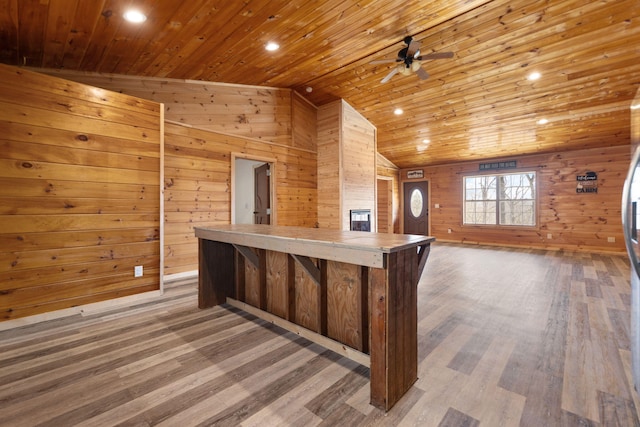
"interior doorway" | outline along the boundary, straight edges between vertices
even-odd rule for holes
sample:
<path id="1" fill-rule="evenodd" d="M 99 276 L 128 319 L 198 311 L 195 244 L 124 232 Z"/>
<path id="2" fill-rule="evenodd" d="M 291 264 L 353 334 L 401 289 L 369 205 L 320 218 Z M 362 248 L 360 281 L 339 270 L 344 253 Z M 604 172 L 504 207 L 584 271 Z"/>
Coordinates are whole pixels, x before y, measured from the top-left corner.
<path id="1" fill-rule="evenodd" d="M 270 163 L 264 163 L 254 168 L 254 209 L 253 213 L 254 217 L 254 224 L 270 224 L 271 207 L 270 192 Z"/>
<path id="2" fill-rule="evenodd" d="M 273 209 L 274 187 L 271 177 L 274 172 L 275 162 L 265 159 L 254 159 L 232 155 L 232 180 L 231 185 L 232 201 L 231 224 L 275 224 L 275 209 Z"/>
<path id="3" fill-rule="evenodd" d="M 403 183 L 403 233 L 408 234 L 429 235 L 429 212 L 428 181 L 418 181 L 414 182 L 407 182 Z"/>

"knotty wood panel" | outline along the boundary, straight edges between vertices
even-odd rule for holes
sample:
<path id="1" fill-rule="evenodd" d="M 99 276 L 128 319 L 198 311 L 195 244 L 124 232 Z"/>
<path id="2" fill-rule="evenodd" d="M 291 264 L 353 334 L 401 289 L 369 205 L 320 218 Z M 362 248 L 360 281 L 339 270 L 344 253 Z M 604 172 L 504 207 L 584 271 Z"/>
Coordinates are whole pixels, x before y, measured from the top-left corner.
<path id="1" fill-rule="evenodd" d="M 349 211 L 353 209 L 371 209 L 371 230 L 375 232 L 377 223 L 375 202 L 376 198 L 376 128 L 346 102 L 342 102 L 343 116 L 342 125 L 342 195 L 343 199 L 342 214 L 342 229 L 348 230 L 350 226 L 350 220 Z"/>
<path id="2" fill-rule="evenodd" d="M 362 332 L 360 328 L 359 315 L 362 273 L 360 266 L 332 261 L 327 261 L 327 324 L 329 337 L 362 351 Z"/>
<path id="3" fill-rule="evenodd" d="M 317 131 L 316 120 L 316 107 L 296 92 L 286 89 L 179 80 L 92 73 L 82 73 L 65 70 L 41 69 L 39 71 L 71 80 L 163 103 L 165 107 L 165 119 L 217 132 L 242 136 L 315 151 Z"/>
<path id="4" fill-rule="evenodd" d="M 400 233 L 400 222 L 399 215 L 400 209 L 399 174 L 399 168 L 379 153 L 376 153 L 376 168 L 378 177 L 383 177 L 390 180 L 389 184 L 392 188 L 392 199 L 391 203 L 392 211 L 392 221 L 391 232 L 396 233 Z M 381 194 L 377 193 L 379 198 Z"/>
<path id="5" fill-rule="evenodd" d="M 256 307 L 261 307 L 261 289 L 260 282 L 261 280 L 259 268 L 245 261 L 245 294 L 246 302 Z"/>
<path id="6" fill-rule="evenodd" d="M 4 65 L 0 69 L 0 224 L 0 308 L 4 320 L 160 289 L 160 191 L 162 138 L 161 129 L 162 117 L 160 104 Z M 145 275 L 135 279 L 132 272 L 137 265 L 143 265 Z"/>
<path id="7" fill-rule="evenodd" d="M 296 134 L 299 139 L 298 148 L 314 149 L 312 135 L 315 125 L 308 120 L 310 104 L 293 96 L 291 90 L 268 87 L 222 84 L 217 83 L 116 75 L 105 75 L 94 73 L 81 73 L 64 70 L 40 70 L 69 79 L 165 104 L 165 119 L 194 126 L 202 129 L 241 136 L 293 146 L 292 127 L 292 110 L 297 110 Z"/>
<path id="8" fill-rule="evenodd" d="M 394 218 L 397 218 L 398 203 L 394 203 L 394 180 L 378 177 L 377 182 L 376 195 L 377 193 L 377 232 L 392 233 L 394 232 Z"/>
<path id="9" fill-rule="evenodd" d="M 343 100 L 320 106 L 318 112 L 318 221 L 320 227 L 344 230 L 349 230 L 350 224 L 349 209 L 371 209 L 372 228 L 375 229 L 376 144 L 376 130 L 370 123 Z"/>
<path id="10" fill-rule="evenodd" d="M 292 104 L 291 110 L 292 132 L 293 145 L 296 147 L 316 151 L 317 147 L 317 107 L 312 104 L 296 92 L 292 92 L 291 100 Z"/>
<path id="11" fill-rule="evenodd" d="M 193 227 L 230 223 L 231 217 L 230 192 L 231 170 L 231 153 L 246 153 L 265 158 L 275 159 L 277 163 L 275 175 L 278 224 L 311 227 L 316 224 L 316 152 L 247 138 L 233 136 L 190 127 L 175 123 L 165 123 L 165 274 L 197 270 L 197 247 Z M 253 303 L 251 293 L 247 289 L 247 302 Z"/>
<path id="12" fill-rule="evenodd" d="M 462 226 L 462 181 L 464 175 L 481 173 L 477 162 L 461 163 L 443 166 L 424 167 L 424 177 L 431 182 L 430 212 L 432 233 L 437 239 L 461 242 L 548 248 L 558 248 L 609 251 L 624 251 L 620 206 L 623 185 L 630 159 L 628 144 L 627 146 L 571 151 L 564 153 L 510 158 L 506 160 L 517 160 L 518 171 L 536 171 L 538 178 L 538 225 L 532 228 L 520 227 L 516 228 L 506 227 Z M 576 194 L 576 175 L 583 175 L 587 171 L 597 172 L 598 193 Z M 401 170 L 401 180 L 406 181 L 406 170 Z M 608 242 L 608 237 L 614 237 L 615 243 Z M 448 228 L 452 228 L 452 233 L 447 233 Z M 433 208 L 438 203 L 440 208 Z"/>
<path id="13" fill-rule="evenodd" d="M 342 206 L 341 187 L 342 173 L 340 149 L 341 138 L 340 131 L 340 124 L 342 117 L 338 102 L 318 107 L 318 113 L 317 162 L 318 168 L 317 175 L 318 201 L 317 210 L 318 224 L 319 228 L 342 229 L 341 218 Z"/>
<path id="14" fill-rule="evenodd" d="M 267 307 L 267 311 L 271 313 L 286 319 L 288 312 L 288 304 L 289 300 L 288 296 L 289 274 L 288 254 L 281 252 L 271 251 L 267 251 L 266 257 Z"/>
<path id="15" fill-rule="evenodd" d="M 314 281 L 300 264 L 295 263 L 295 308 L 296 306 L 295 322 L 311 330 L 321 333 L 320 326 L 320 301 L 319 284 L 315 283 Z M 314 263 L 318 264 L 318 260 L 313 259 Z"/>
<path id="16" fill-rule="evenodd" d="M 393 226 L 391 218 L 392 208 L 392 197 L 389 196 L 390 185 L 390 181 L 382 179 L 378 179 L 377 182 L 377 228 L 378 232 L 392 232 L 392 226 Z"/>
<path id="17" fill-rule="evenodd" d="M 172 274 L 196 269 L 196 240 L 193 234 L 193 227 L 199 224 L 230 222 L 230 152 L 238 152 L 279 159 L 276 174 L 278 222 L 285 225 L 315 225 L 315 200 L 316 194 L 315 133 L 315 107 L 289 90 L 166 79 L 139 78 L 91 73 L 56 72 L 43 70 L 75 80 L 154 100 L 165 100 L 166 120 L 194 126 L 200 129 L 170 135 L 165 162 L 165 208 L 165 273 Z M 217 132 L 238 135 L 242 138 L 228 137 Z M 288 151 L 292 145 L 306 151 Z M 167 134 L 177 123 L 167 125 Z M 203 131 L 216 131 L 215 135 Z"/>

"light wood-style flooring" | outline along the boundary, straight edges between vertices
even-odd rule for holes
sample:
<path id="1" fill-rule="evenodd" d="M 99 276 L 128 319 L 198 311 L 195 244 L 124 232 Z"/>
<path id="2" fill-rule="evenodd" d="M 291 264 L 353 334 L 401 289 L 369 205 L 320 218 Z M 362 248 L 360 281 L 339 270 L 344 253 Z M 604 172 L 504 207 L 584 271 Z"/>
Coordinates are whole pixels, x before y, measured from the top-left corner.
<path id="1" fill-rule="evenodd" d="M 630 381 L 630 304 L 629 265 L 625 256 L 480 247 L 435 243 L 418 289 L 419 379 L 399 403 L 386 414 L 369 405 L 368 369 L 308 341 L 229 307 L 198 310 L 196 281 L 188 280 L 167 285 L 165 295 L 158 300 L 118 310 L 90 313 L 0 332 L 0 426 L 210 426 L 524 426 L 639 426 L 637 409 L 640 401 Z"/>

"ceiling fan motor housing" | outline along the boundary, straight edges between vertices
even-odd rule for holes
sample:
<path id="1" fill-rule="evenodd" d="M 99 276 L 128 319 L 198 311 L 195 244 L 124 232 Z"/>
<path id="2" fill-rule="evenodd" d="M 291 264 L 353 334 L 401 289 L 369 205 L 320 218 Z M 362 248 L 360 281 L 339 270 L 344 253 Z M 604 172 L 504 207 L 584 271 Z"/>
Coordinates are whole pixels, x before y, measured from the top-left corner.
<path id="1" fill-rule="evenodd" d="M 408 36 L 403 40 L 407 46 L 398 51 L 397 58 L 394 60 L 375 61 L 371 63 L 384 63 L 395 62 L 398 64 L 380 82 L 385 83 L 389 81 L 393 75 L 398 73 L 406 76 L 416 73 L 421 80 L 425 80 L 430 76 L 425 70 L 421 68 L 422 62 L 424 60 L 449 58 L 453 57 L 453 52 L 432 53 L 422 57 L 419 47 L 421 42 L 414 42 L 412 36 Z"/>
<path id="2" fill-rule="evenodd" d="M 410 57 L 407 57 L 408 51 L 408 47 L 405 47 L 398 52 L 398 60 L 401 61 L 405 61 L 408 59 L 410 59 Z"/>

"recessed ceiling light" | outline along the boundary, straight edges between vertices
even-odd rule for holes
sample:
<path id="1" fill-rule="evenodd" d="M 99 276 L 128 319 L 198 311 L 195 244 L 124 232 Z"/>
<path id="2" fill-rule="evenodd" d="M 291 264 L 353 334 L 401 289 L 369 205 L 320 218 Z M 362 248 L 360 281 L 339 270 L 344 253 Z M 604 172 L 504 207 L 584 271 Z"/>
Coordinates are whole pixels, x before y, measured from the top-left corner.
<path id="1" fill-rule="evenodd" d="M 144 14 L 137 10 L 127 10 L 123 15 L 124 19 L 128 21 L 134 23 L 140 23 L 145 22 L 147 18 Z"/>
<path id="2" fill-rule="evenodd" d="M 537 121 L 537 124 L 542 125 L 547 124 L 549 121 L 547 119 L 543 118 Z"/>
<path id="3" fill-rule="evenodd" d="M 394 110 L 394 114 L 397 115 L 401 115 L 403 114 L 403 110 L 401 108 L 397 108 Z"/>
<path id="4" fill-rule="evenodd" d="M 535 71 L 531 73 L 527 76 L 527 78 L 528 80 L 533 81 L 537 80 L 541 77 L 541 73 Z"/>
<path id="5" fill-rule="evenodd" d="M 274 51 L 278 50 L 280 46 L 277 43 L 273 42 L 269 42 L 265 45 L 265 49 L 268 51 Z"/>

